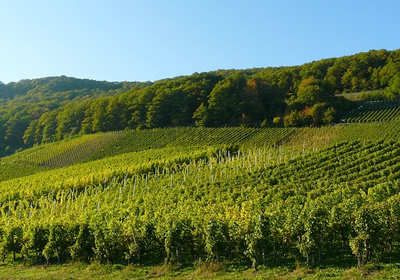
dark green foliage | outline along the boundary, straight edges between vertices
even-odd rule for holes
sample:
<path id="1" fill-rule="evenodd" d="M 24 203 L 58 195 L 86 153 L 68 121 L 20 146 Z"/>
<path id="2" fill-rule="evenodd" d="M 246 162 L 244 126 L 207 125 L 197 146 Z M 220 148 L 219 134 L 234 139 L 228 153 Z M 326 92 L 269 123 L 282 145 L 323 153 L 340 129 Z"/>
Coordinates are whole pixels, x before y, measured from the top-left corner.
<path id="1" fill-rule="evenodd" d="M 78 233 L 74 232 L 76 234 L 75 243 L 71 246 L 69 248 L 70 253 L 73 260 L 82 260 L 86 262 L 90 261 L 94 253 L 93 249 L 95 246 L 95 239 L 93 231 L 87 223 L 83 223 L 77 227 Z"/>
<path id="2" fill-rule="evenodd" d="M 1 84 L 0 89 L 0 155 L 9 154 L 19 148 L 62 139 L 74 135 L 127 129 L 184 126 L 220 127 L 227 126 L 249 126 L 254 127 L 281 124 L 279 117 L 288 126 L 303 126 L 329 124 L 337 121 L 352 108 L 352 103 L 334 95 L 346 92 L 380 90 L 385 92 L 385 96 L 393 98 L 399 94 L 400 50 L 393 51 L 379 50 L 333 59 L 322 60 L 294 67 L 217 71 L 163 80 L 153 83 L 111 83 L 62 77 L 53 77 L 34 80 L 24 80 L 17 83 Z"/>
<path id="3" fill-rule="evenodd" d="M 56 256 L 57 258 L 58 264 L 60 264 L 63 256 L 66 252 L 68 247 L 72 245 L 72 238 L 75 236 L 71 233 L 71 229 L 68 225 L 61 223 L 56 223 L 49 225 L 49 234 L 48 241 L 46 245 L 43 250 L 43 255 L 46 259 L 48 264 L 50 257 Z"/>
<path id="4" fill-rule="evenodd" d="M 23 246 L 20 252 L 25 255 L 29 255 L 33 251 L 35 258 L 35 263 L 38 263 L 39 259 L 39 255 L 40 257 L 48 241 L 49 235 L 49 231 L 48 227 L 40 224 L 31 224 L 30 226 L 25 228 L 23 240 L 24 240 Z"/>

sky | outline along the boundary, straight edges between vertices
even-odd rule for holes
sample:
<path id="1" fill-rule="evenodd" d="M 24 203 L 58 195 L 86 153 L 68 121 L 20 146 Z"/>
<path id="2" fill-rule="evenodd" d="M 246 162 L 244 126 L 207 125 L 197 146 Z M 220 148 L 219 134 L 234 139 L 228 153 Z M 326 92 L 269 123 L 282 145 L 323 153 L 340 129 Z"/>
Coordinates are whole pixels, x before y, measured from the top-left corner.
<path id="1" fill-rule="evenodd" d="M 326 58 L 337 57 L 378 49 L 394 50 L 400 48 L 399 30 L 400 26 L 400 0 L 361 1 L 349 0 L 140 0 L 0 0 L 0 81 L 6 83 L 19 80 L 61 75 L 98 80 L 117 81 L 152 81 L 200 72 L 222 69 L 240 69 L 258 67 L 292 66 Z"/>

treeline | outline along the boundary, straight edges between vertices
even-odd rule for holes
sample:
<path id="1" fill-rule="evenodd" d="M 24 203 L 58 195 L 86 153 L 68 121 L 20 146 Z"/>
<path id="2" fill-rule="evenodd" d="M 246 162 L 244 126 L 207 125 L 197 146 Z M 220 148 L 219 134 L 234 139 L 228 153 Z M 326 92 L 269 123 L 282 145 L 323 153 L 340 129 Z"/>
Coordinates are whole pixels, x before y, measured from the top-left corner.
<path id="1" fill-rule="evenodd" d="M 106 92 L 112 90 L 122 89 L 126 91 L 133 86 L 142 87 L 147 86 L 152 83 L 147 82 L 143 83 L 135 82 L 114 82 L 98 81 L 86 79 L 80 79 L 63 76 L 58 77 L 49 77 L 31 80 L 27 79 L 16 82 L 11 82 L 7 84 L 0 82 L 0 100 L 4 101 L 4 99 L 17 99 L 16 102 L 34 102 L 46 100 L 54 100 L 58 101 L 67 100 L 71 100 L 83 94 L 81 91 L 88 93 L 94 90 Z"/>
<path id="2" fill-rule="evenodd" d="M 0 116 L 0 151 L 4 151 L 7 147 L 15 148 L 62 139 L 72 135 L 114 130 L 180 126 L 203 126 L 210 127 L 233 126 L 299 126 L 320 125 L 335 122 L 354 105 L 350 102 L 335 95 L 340 93 L 384 89 L 388 98 L 395 98 L 400 91 L 400 50 L 393 51 L 379 50 L 344 57 L 321 60 L 299 66 L 289 67 L 217 71 L 163 80 L 153 83 L 110 83 L 61 77 L 19 82 L 0 86 Z"/>
<path id="3" fill-rule="evenodd" d="M 68 104 L 78 104 L 87 100 L 114 96 L 128 91 L 133 88 L 141 88 L 149 85 L 152 83 L 122 82 L 114 83 L 97 81 L 60 76 L 61 77 L 52 77 L 30 80 L 23 80 L 17 83 L 4 84 L 0 82 L 0 156 L 10 153 L 17 148 L 25 146 L 23 142 L 23 136 L 27 128 L 31 122 L 40 118 L 44 113 L 53 111 Z"/>

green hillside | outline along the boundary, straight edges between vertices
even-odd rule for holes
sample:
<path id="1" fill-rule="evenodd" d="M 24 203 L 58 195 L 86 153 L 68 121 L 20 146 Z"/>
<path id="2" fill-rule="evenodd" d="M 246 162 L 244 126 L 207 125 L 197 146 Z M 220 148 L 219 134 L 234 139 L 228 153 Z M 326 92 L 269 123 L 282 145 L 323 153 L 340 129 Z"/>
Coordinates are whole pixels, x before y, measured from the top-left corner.
<path id="1" fill-rule="evenodd" d="M 51 261 L 65 261 L 69 259 L 119 263 L 161 263 L 165 260 L 172 263 L 189 263 L 196 259 L 219 261 L 245 260 L 253 266 L 299 259 L 310 262 L 336 262 L 339 257 L 349 258 L 352 263 L 371 261 L 370 250 L 384 255 L 386 246 L 399 241 L 396 210 L 399 206 L 400 146 L 397 142 L 344 142 L 313 153 L 298 155 L 286 148 L 266 148 L 247 151 L 208 149 L 191 150 L 166 148 L 126 154 L 7 181 L 1 182 L 2 246 L 3 253 L 13 252 L 23 254 L 34 262 L 35 250 Z M 365 248 L 364 241 L 370 244 Z"/>
<path id="2" fill-rule="evenodd" d="M 58 77 L 30 80 L 0 86 L 0 153 L 0 161 L 0 278 L 55 278 L 144 279 L 156 277 L 187 278 L 291 279 L 308 278 L 360 279 L 379 277 L 390 279 L 396 276 L 400 262 L 400 104 L 398 100 L 398 51 L 372 51 L 348 57 L 324 60 L 294 67 L 217 71 L 147 83 L 113 83 Z M 387 99 L 376 101 L 350 101 L 338 95 L 359 91 L 381 92 Z M 48 271 L 40 271 L 42 264 Z M 73 272 L 84 276 L 68 275 Z M 366 63 L 358 66 L 361 59 Z"/>
<path id="3" fill-rule="evenodd" d="M 318 128 L 175 128 L 126 131 L 90 134 L 79 137 L 37 146 L 11 156 L 0 159 L 0 181 L 6 180 L 33 174 L 43 171 L 65 167 L 79 163 L 88 162 L 127 153 L 166 148 L 182 147 L 227 146 L 238 146 L 242 150 L 282 146 L 295 151 L 310 150 L 314 151 L 333 144 L 345 141 L 373 141 L 388 140 L 397 141 L 400 136 L 400 121 L 387 122 L 358 124 L 348 124 L 322 127 Z"/>
<path id="4" fill-rule="evenodd" d="M 0 214 L 1 233 L 0 248 L 4 256 L 15 253 L 33 263 L 38 262 L 34 255 L 42 256 L 50 262 L 67 262 L 71 260 L 146 264 L 171 263 L 190 264 L 197 260 L 220 262 L 241 262 L 254 267 L 278 262 L 337 263 L 338 259 L 346 259 L 354 265 L 367 263 L 397 252 L 397 246 L 387 251 L 388 246 L 399 241 L 396 210 L 399 206 L 400 152 L 399 138 L 400 128 L 398 121 L 384 123 L 350 124 L 312 128 L 177 128 L 95 134 L 32 148 L 1 160 L 3 180 L 0 184 Z"/>
<path id="5" fill-rule="evenodd" d="M 400 51 L 372 50 L 371 51 L 343 57 L 320 60 L 298 66 L 233 70 L 219 70 L 166 79 L 150 83 L 129 82 L 117 83 L 74 78 L 62 76 L 20 81 L 7 84 L 0 83 L 0 156 L 10 155 L 17 150 L 31 147 L 38 144 L 54 142 L 78 135 L 134 129 L 143 129 L 177 127 L 236 127 L 240 126 L 257 128 L 262 127 L 293 127 L 316 126 L 336 123 L 357 106 L 355 102 L 345 98 L 354 93 L 367 93 L 358 95 L 365 99 L 394 99 L 400 94 Z M 380 118 L 374 115 L 374 121 Z"/>

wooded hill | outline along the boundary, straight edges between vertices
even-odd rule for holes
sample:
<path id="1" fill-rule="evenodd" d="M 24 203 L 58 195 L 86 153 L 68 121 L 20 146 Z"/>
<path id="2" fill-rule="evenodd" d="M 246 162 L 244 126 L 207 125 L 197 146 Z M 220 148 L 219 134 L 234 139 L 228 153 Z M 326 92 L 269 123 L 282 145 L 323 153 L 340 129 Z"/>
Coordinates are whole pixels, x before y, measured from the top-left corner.
<path id="1" fill-rule="evenodd" d="M 16 83 L 0 84 L 0 155 L 10 154 L 17 149 L 63 139 L 74 135 L 130 129 L 182 126 L 201 126 L 208 127 L 241 126 L 257 127 L 262 126 L 315 126 L 336 122 L 354 107 L 353 103 L 338 95 L 342 93 L 381 90 L 385 98 L 395 98 L 400 92 L 400 51 L 374 50 L 354 55 L 311 62 L 300 66 L 238 70 L 222 70 L 185 76 L 145 83 L 131 82 L 115 83 L 76 79 L 63 76 L 21 81 Z"/>

